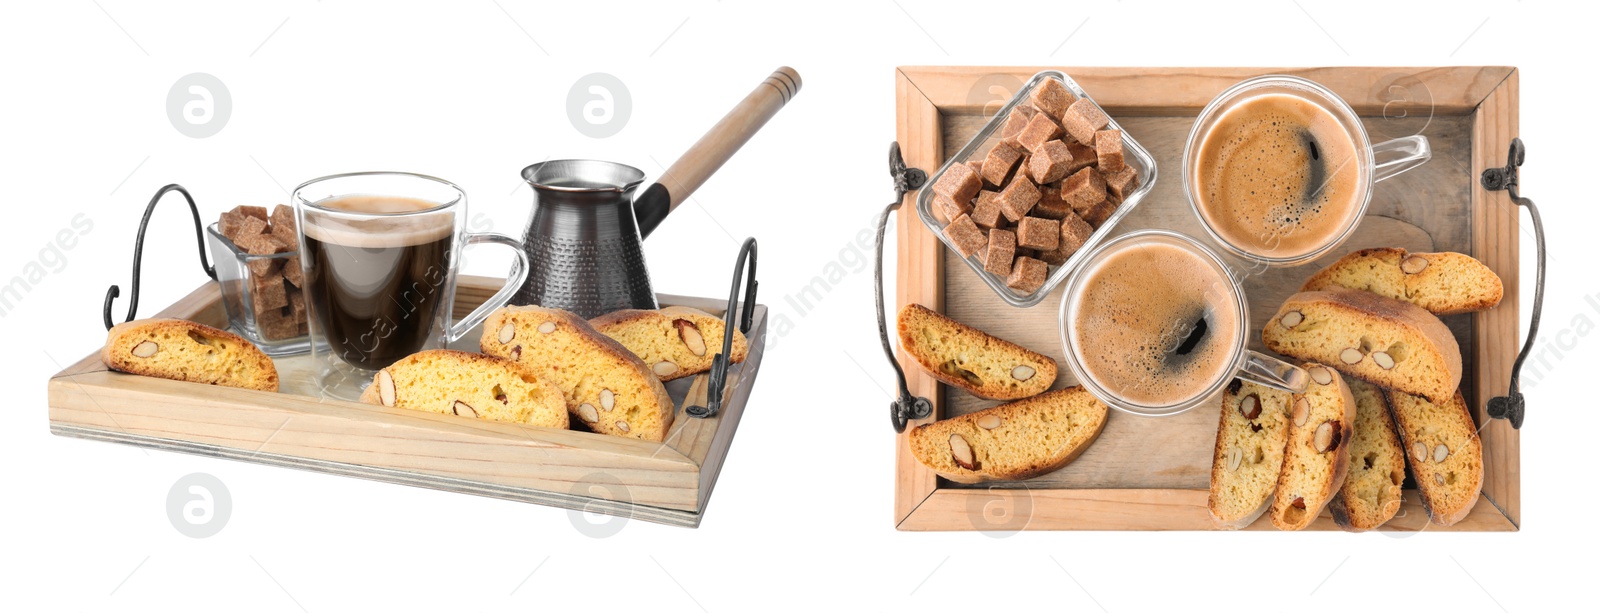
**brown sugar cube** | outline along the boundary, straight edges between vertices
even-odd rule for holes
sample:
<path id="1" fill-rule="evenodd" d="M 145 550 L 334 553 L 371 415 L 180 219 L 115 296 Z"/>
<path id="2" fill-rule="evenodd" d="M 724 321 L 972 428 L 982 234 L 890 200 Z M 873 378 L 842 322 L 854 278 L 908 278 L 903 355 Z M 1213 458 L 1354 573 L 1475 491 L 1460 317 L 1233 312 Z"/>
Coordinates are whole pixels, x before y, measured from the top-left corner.
<path id="1" fill-rule="evenodd" d="M 270 225 L 270 234 L 281 242 L 288 246 L 290 251 L 298 250 L 298 238 L 297 233 L 292 223 L 288 225 L 280 224 L 275 221 Z"/>
<path id="2" fill-rule="evenodd" d="M 1053 220 L 1030 216 L 1019 220 L 1016 233 L 1018 245 L 1025 248 L 1043 251 L 1053 250 L 1058 246 L 1060 237 L 1060 222 Z"/>
<path id="3" fill-rule="evenodd" d="M 264 311 L 278 309 L 288 306 L 287 293 L 283 276 L 279 274 L 253 276 L 249 278 L 252 304 L 258 316 Z"/>
<path id="4" fill-rule="evenodd" d="M 298 239 L 293 209 L 285 205 L 276 205 L 270 216 L 269 230 L 272 235 L 291 247 L 291 250 L 297 249 Z"/>
<path id="5" fill-rule="evenodd" d="M 1062 185 L 1061 192 L 1062 199 L 1069 203 L 1073 208 L 1081 213 L 1091 207 L 1104 201 L 1106 197 L 1106 182 L 1102 175 L 1093 167 L 1085 168 L 1070 176 Z"/>
<path id="6" fill-rule="evenodd" d="M 1023 218 L 1040 199 L 1041 194 L 1033 182 L 1026 177 L 1018 174 L 1005 189 L 1000 192 L 998 199 L 1002 213 L 1009 221 L 1016 222 Z"/>
<path id="7" fill-rule="evenodd" d="M 258 236 L 267 231 L 267 223 L 257 218 L 233 211 L 224 214 L 219 220 L 219 231 L 237 246 L 243 248 L 241 241 L 249 237 Z"/>
<path id="8" fill-rule="evenodd" d="M 1036 183 L 1043 184 L 1052 183 L 1066 177 L 1068 168 L 1072 160 L 1072 155 L 1068 146 L 1060 140 L 1052 140 L 1043 144 L 1030 159 L 1028 169 L 1031 176 Z"/>
<path id="9" fill-rule="evenodd" d="M 303 293 L 299 290 L 289 286 L 286 291 L 288 305 L 278 309 L 270 309 L 257 313 L 257 327 L 264 339 L 271 340 L 279 340 L 308 334 L 308 317 Z"/>
<path id="10" fill-rule="evenodd" d="M 240 248 L 251 254 L 258 255 L 266 255 L 286 252 L 290 250 L 287 244 L 270 234 L 256 234 L 242 237 L 237 243 Z"/>
<path id="11" fill-rule="evenodd" d="M 980 160 L 969 160 L 965 162 L 969 169 L 979 174 L 981 179 L 982 174 L 983 162 Z"/>
<path id="12" fill-rule="evenodd" d="M 251 255 L 267 255 L 287 252 L 291 249 L 281 241 L 269 234 L 258 234 L 243 237 L 236 241 L 236 245 Z M 283 262 L 282 258 L 249 258 L 246 265 L 254 275 L 260 276 L 275 273 L 280 269 Z"/>
<path id="13" fill-rule="evenodd" d="M 1000 137 L 1003 142 L 1014 147 L 1021 148 L 1021 145 L 1017 142 L 1017 138 L 1025 128 L 1030 120 L 1037 110 L 1028 105 L 1018 105 L 1012 109 L 1001 126 Z"/>
<path id="14" fill-rule="evenodd" d="M 1042 195 L 1040 200 L 1029 213 L 1028 215 L 1047 219 L 1060 220 L 1075 213 L 1070 204 L 1061 199 L 1059 187 L 1054 188 L 1041 188 Z"/>
<path id="15" fill-rule="evenodd" d="M 1048 269 L 1045 262 L 1031 257 L 1019 257 L 1014 262 L 1012 271 L 1006 282 L 1007 286 L 1019 292 L 1030 294 L 1038 290 L 1043 286 L 1048 274 Z"/>
<path id="16" fill-rule="evenodd" d="M 286 281 L 296 288 L 303 288 L 303 274 L 299 255 L 285 259 L 281 271 Z"/>
<path id="17" fill-rule="evenodd" d="M 1045 143 L 1060 136 L 1062 132 L 1060 126 L 1046 114 L 1041 112 L 1035 114 L 1017 138 L 1018 143 L 1029 152 L 1034 152 Z"/>
<path id="18" fill-rule="evenodd" d="M 297 323 L 306 321 L 307 313 L 304 294 L 300 289 L 293 287 L 287 287 L 286 294 L 289 304 L 284 308 L 290 313 L 288 313 Z"/>
<path id="19" fill-rule="evenodd" d="M 997 144 L 989 151 L 982 164 L 982 178 L 991 185 L 1004 185 L 1007 178 L 1018 165 L 1023 156 L 1023 151 L 1003 142 Z"/>
<path id="20" fill-rule="evenodd" d="M 236 241 L 236 238 L 241 235 L 245 219 L 254 219 L 234 211 L 226 211 L 220 215 L 218 223 L 218 231 L 230 241 Z"/>
<path id="21" fill-rule="evenodd" d="M 988 235 L 988 242 L 984 257 L 984 270 L 991 273 L 1002 276 L 1008 276 L 1011 272 L 1013 259 L 1015 258 L 1017 247 L 1017 235 L 1009 230 L 997 229 L 991 229 Z"/>
<path id="22" fill-rule="evenodd" d="M 296 321 L 288 307 L 257 310 L 256 321 L 256 327 L 262 338 L 266 340 L 281 340 L 291 338 L 300 335 L 300 322 Z"/>
<path id="23" fill-rule="evenodd" d="M 1038 258 L 1052 265 L 1062 265 L 1077 251 L 1082 247 L 1093 233 L 1095 229 L 1075 214 L 1070 214 L 1060 222 L 1060 239 L 1056 248 L 1047 252 L 1041 253 Z"/>
<path id="24" fill-rule="evenodd" d="M 1002 214 L 1000 208 L 999 192 L 984 190 L 979 193 L 974 207 L 970 215 L 975 224 L 982 228 L 989 229 L 998 227 L 1001 223 Z"/>
<path id="25" fill-rule="evenodd" d="M 1064 86 L 1061 82 L 1046 78 L 1033 91 L 1030 97 L 1030 102 L 1034 107 L 1059 121 L 1070 106 L 1077 100 L 1077 96 Z"/>
<path id="26" fill-rule="evenodd" d="M 1096 150 L 1099 170 L 1103 173 L 1111 173 L 1126 168 L 1124 157 L 1122 133 L 1120 130 L 1100 130 L 1095 133 L 1094 140 L 1094 146 Z"/>
<path id="27" fill-rule="evenodd" d="M 234 208 L 233 211 L 247 216 L 254 217 L 264 222 L 270 221 L 266 207 L 258 206 L 239 205 Z"/>
<path id="28" fill-rule="evenodd" d="M 1071 251 L 1075 251 L 1083 246 L 1093 234 L 1095 228 L 1075 214 L 1061 220 L 1061 239 L 1057 249 L 1067 248 Z"/>
<path id="29" fill-rule="evenodd" d="M 941 194 L 934 194 L 932 201 L 932 207 L 939 218 L 947 223 L 962 215 L 970 212 L 970 207 L 962 205 Z"/>
<path id="30" fill-rule="evenodd" d="M 1085 145 L 1093 145 L 1095 132 L 1105 128 L 1109 123 L 1109 118 L 1091 101 L 1085 98 L 1076 101 L 1070 106 L 1062 120 L 1063 127 L 1074 139 Z"/>
<path id="31" fill-rule="evenodd" d="M 946 236 L 964 258 L 982 252 L 987 244 L 987 239 L 983 230 L 979 229 L 969 216 L 962 215 L 945 227 L 944 232 Z"/>
<path id="32" fill-rule="evenodd" d="M 1064 140 L 1068 146 L 1072 158 L 1067 167 L 1066 176 L 1070 176 L 1085 168 L 1095 166 L 1098 162 L 1096 150 L 1092 147 L 1080 144 L 1075 141 Z"/>
<path id="33" fill-rule="evenodd" d="M 943 195 L 958 203 L 971 202 L 981 188 L 982 184 L 979 174 L 966 164 L 954 164 L 949 166 L 933 186 L 933 193 Z"/>
<path id="34" fill-rule="evenodd" d="M 1088 210 L 1081 215 L 1086 222 L 1097 229 L 1103 226 L 1112 214 L 1117 210 L 1119 203 L 1106 200 L 1088 209 Z"/>
<path id="35" fill-rule="evenodd" d="M 1121 170 L 1103 175 L 1109 192 L 1118 202 L 1124 201 L 1139 185 L 1138 172 L 1131 166 L 1125 165 Z"/>

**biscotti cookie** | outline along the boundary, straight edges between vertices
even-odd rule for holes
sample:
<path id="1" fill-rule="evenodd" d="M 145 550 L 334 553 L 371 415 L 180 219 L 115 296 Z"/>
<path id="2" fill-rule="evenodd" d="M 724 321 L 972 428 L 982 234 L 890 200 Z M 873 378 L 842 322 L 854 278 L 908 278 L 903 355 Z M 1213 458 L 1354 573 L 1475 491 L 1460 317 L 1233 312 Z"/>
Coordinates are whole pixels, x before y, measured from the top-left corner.
<path id="1" fill-rule="evenodd" d="M 724 321 L 698 309 L 679 306 L 672 306 L 656 310 L 621 310 L 591 319 L 590 323 L 596 330 L 617 341 L 644 361 L 661 380 L 668 381 L 709 371 L 715 355 L 721 352 L 724 340 Z M 745 336 L 735 328 L 729 363 L 741 363 L 747 355 L 748 345 Z"/>
<path id="2" fill-rule="evenodd" d="M 1103 429 L 1107 416 L 1107 407 L 1079 386 L 1053 391 L 968 414 L 917 427 L 909 433 L 909 447 L 917 460 L 947 479 L 960 483 L 975 483 L 990 480 L 1016 480 L 1032 478 L 1061 468 L 1081 454 Z"/>
<path id="3" fill-rule="evenodd" d="M 516 361 L 530 366 L 561 389 L 570 413 L 594 432 L 654 441 L 663 441 L 674 417 L 674 404 L 661 382 L 643 361 L 617 342 L 595 330 L 587 321 L 567 311 L 533 306 L 512 306 L 495 310 L 485 321 L 480 347 L 483 353 Z"/>
<path id="4" fill-rule="evenodd" d="M 1405 477 L 1405 459 L 1384 394 L 1379 388 L 1353 378 L 1346 380 L 1356 404 L 1355 432 L 1349 444 L 1350 468 L 1340 490 L 1328 507 L 1336 523 L 1345 530 L 1360 531 L 1375 529 L 1393 517 L 1402 505 L 1402 487 Z"/>
<path id="5" fill-rule="evenodd" d="M 451 350 L 429 350 L 412 354 L 379 371 L 359 399 L 366 403 L 551 428 L 567 429 L 569 423 L 565 399 L 560 390 L 531 367 L 502 358 Z"/>
<path id="6" fill-rule="evenodd" d="M 939 380 L 985 398 L 1004 400 L 1024 398 L 1038 394 L 1050 388 L 1057 376 L 1057 365 L 1053 359 L 1015 344 L 992 336 L 916 304 L 907 304 L 898 315 L 898 330 L 902 349 L 923 368 Z"/>
<path id="7" fill-rule="evenodd" d="M 1240 529 L 1253 523 L 1269 506 L 1281 472 L 1288 433 L 1291 393 L 1236 379 L 1229 384 L 1224 394 L 1210 478 L 1209 513 L 1215 524 L 1226 529 Z"/>
<path id="8" fill-rule="evenodd" d="M 1465 254 L 1450 252 L 1426 253 L 1412 253 L 1396 248 L 1374 248 L 1351 253 L 1311 277 L 1302 287 L 1301 291 L 1316 291 L 1339 287 L 1362 290 L 1415 304 L 1437 315 L 1455 314 L 1487 310 L 1497 305 L 1503 297 L 1502 279 L 1481 262 Z"/>
<path id="9" fill-rule="evenodd" d="M 1284 463 L 1275 488 L 1271 517 L 1274 526 L 1281 530 L 1302 530 L 1311 523 L 1343 484 L 1349 463 L 1349 443 L 1353 433 L 1355 402 L 1348 386 L 1337 372 L 1321 364 L 1308 363 L 1303 366 L 1311 377 L 1305 393 L 1292 395 Z"/>
<path id="10" fill-rule="evenodd" d="M 1473 419 L 1461 394 L 1457 392 L 1446 403 L 1434 403 L 1422 398 L 1390 390 L 1387 395 L 1400 436 L 1402 447 L 1407 453 L 1421 499 L 1433 523 L 1443 526 L 1453 525 L 1466 517 L 1478 499 L 1482 487 L 1484 467 L 1482 447 Z"/>
<path id="11" fill-rule="evenodd" d="M 1265 325 L 1263 335 L 1264 344 L 1274 351 L 1300 359 L 1328 364 L 1348 375 L 1382 387 L 1419 395 L 1442 402 L 1448 400 L 1459 386 L 1462 374 L 1461 351 L 1450 330 L 1435 316 L 1415 305 L 1368 292 L 1341 288 L 1327 291 L 1303 292 L 1291 296 Z"/>
<path id="12" fill-rule="evenodd" d="M 194 322 L 178 319 L 143 319 L 118 324 L 108 331 L 106 343 L 101 352 L 102 360 L 108 368 L 121 372 L 168 379 L 276 392 L 280 381 L 273 361 L 256 346 L 238 335 Z"/>

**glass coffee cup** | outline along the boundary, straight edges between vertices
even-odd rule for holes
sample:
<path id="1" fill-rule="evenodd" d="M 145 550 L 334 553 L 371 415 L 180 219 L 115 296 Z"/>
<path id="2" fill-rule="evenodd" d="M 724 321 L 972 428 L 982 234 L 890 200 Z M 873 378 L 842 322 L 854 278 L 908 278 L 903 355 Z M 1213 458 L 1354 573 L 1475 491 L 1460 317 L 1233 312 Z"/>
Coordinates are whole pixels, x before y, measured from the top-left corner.
<path id="1" fill-rule="evenodd" d="M 1308 374 L 1299 367 L 1245 348 L 1250 326 L 1246 295 L 1219 256 L 1189 236 L 1164 230 L 1145 230 L 1119 236 L 1094 249 L 1068 280 L 1060 312 L 1059 327 L 1068 369 L 1091 394 L 1113 408 L 1137 415 L 1156 416 L 1175 415 L 1206 403 L 1236 377 L 1291 392 L 1303 392 Z"/>
<path id="2" fill-rule="evenodd" d="M 1427 138 L 1418 135 L 1372 144 L 1358 114 L 1339 96 L 1311 80 L 1285 75 L 1268 75 L 1242 81 L 1219 94 L 1201 112 L 1190 131 L 1185 149 L 1183 179 L 1188 202 L 1212 240 L 1227 251 L 1256 264 L 1277 267 L 1309 263 L 1343 243 L 1359 224 L 1371 200 L 1375 184 L 1427 162 L 1432 156 Z"/>
<path id="3" fill-rule="evenodd" d="M 527 277 L 527 261 L 520 242 L 500 234 L 466 232 L 467 201 L 463 190 L 447 181 L 423 175 L 397 172 L 364 172 L 321 177 L 298 186 L 292 196 L 299 233 L 299 251 L 317 387 L 326 395 L 354 401 L 378 370 L 420 350 L 447 346 L 479 324 L 491 311 L 505 305 Z M 510 248 L 515 259 L 505 286 L 459 322 L 452 321 L 457 272 L 464 246 L 493 242 Z"/>

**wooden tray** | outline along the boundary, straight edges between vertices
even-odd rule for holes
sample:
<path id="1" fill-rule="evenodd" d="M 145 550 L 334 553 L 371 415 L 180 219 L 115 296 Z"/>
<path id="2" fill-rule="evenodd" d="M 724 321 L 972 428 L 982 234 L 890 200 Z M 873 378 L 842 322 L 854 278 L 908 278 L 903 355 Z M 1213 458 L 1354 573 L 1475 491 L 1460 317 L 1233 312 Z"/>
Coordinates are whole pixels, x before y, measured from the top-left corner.
<path id="1" fill-rule="evenodd" d="M 698 526 L 754 383 L 764 353 L 767 307 L 755 306 L 747 359 L 729 370 L 724 406 L 717 416 L 702 420 L 684 415 L 685 397 L 704 403 L 708 374 L 668 383 L 678 411 L 665 444 L 581 432 L 543 429 L 320 398 L 308 384 L 309 355 L 275 359 L 283 389 L 276 393 L 195 384 L 109 372 L 97 351 L 52 377 L 48 390 L 51 431 L 56 434 L 267 464 L 607 514 L 678 526 Z M 156 316 L 187 319 L 218 327 L 228 325 L 217 284 L 209 282 Z M 502 279 L 462 276 L 459 280 L 454 312 L 469 313 L 503 285 Z M 692 306 L 721 316 L 725 301 L 661 295 L 660 304 Z M 476 350 L 476 330 L 458 348 Z"/>
<path id="2" fill-rule="evenodd" d="M 1483 168 L 1501 166 L 1517 127 L 1518 71 L 1509 67 L 1388 68 L 1063 68 L 1156 157 L 1163 179 L 1113 233 L 1157 227 L 1205 237 L 1181 190 L 1182 153 L 1188 131 L 1201 108 L 1225 88 L 1251 76 L 1280 72 L 1316 80 L 1345 98 L 1363 118 L 1373 142 L 1420 133 L 1429 138 L 1435 157 L 1423 166 L 1377 185 L 1367 218 L 1342 248 L 1307 266 L 1269 271 L 1245 281 L 1253 325 L 1258 327 L 1314 271 L 1353 250 L 1379 246 L 1458 251 L 1480 258 L 1505 281 L 1505 298 L 1497 308 L 1481 314 L 1444 317 L 1464 351 L 1463 391 L 1480 427 L 1486 464 L 1483 496 L 1466 519 L 1447 529 L 1429 524 L 1409 479 L 1402 508 L 1383 530 L 1516 531 L 1520 522 L 1519 435 L 1505 420 L 1489 420 L 1483 411 L 1487 399 L 1504 391 L 1518 348 L 1518 210 L 1505 192 L 1488 192 L 1476 181 Z M 902 530 L 1128 529 L 1137 530 L 1212 530 L 1206 507 L 1217 412 L 1202 408 L 1170 418 L 1144 418 L 1112 411 L 1102 436 L 1077 460 L 1060 471 L 1025 482 L 963 486 L 941 479 L 914 459 L 903 436 L 897 437 L 895 523 Z M 1035 308 L 1012 309 L 961 264 L 913 214 L 916 192 L 909 192 L 898 217 L 897 306 L 915 302 L 1060 360 L 1058 317 L 1061 288 Z M 974 135 L 1000 103 L 1041 68 L 903 67 L 896 74 L 897 135 L 907 166 L 932 172 Z M 934 417 L 911 424 L 963 414 L 996 404 L 939 385 L 932 377 L 912 366 L 906 370 L 911 392 L 933 401 Z M 1310 529 L 1337 530 L 1326 510 Z M 1251 529 L 1272 529 L 1265 515 Z M 1057 388 L 1077 383 L 1063 372 Z M 1264 352 L 1258 334 L 1250 347 Z"/>

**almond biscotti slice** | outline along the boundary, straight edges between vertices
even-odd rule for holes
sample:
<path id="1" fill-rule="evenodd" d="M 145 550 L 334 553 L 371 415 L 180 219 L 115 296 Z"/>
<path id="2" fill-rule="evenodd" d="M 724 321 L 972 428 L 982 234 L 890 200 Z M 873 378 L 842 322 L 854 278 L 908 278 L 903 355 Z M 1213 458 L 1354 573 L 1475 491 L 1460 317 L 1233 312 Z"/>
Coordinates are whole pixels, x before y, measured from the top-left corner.
<path id="1" fill-rule="evenodd" d="M 902 349 L 924 369 L 939 380 L 985 398 L 1003 400 L 1024 398 L 1038 394 L 1050 388 L 1057 376 L 1057 365 L 1053 359 L 1010 342 L 992 336 L 914 303 L 905 306 L 899 313 L 898 330 Z"/>
<path id="2" fill-rule="evenodd" d="M 1352 436 L 1356 407 L 1350 389 L 1337 371 L 1320 364 L 1308 363 L 1303 366 L 1311 377 L 1306 392 L 1292 395 L 1285 459 L 1275 489 L 1271 516 L 1274 526 L 1281 530 L 1302 530 L 1311 523 L 1343 484 L 1349 461 L 1349 443 Z"/>
<path id="3" fill-rule="evenodd" d="M 1263 327 L 1263 342 L 1274 351 L 1303 360 L 1325 363 L 1348 375 L 1388 389 L 1394 389 L 1440 401 L 1448 400 L 1459 386 L 1462 375 L 1461 351 L 1451 331 L 1435 316 L 1415 305 L 1368 292 L 1341 288 L 1327 291 L 1305 292 L 1292 295 Z"/>
<path id="4" fill-rule="evenodd" d="M 451 350 L 427 350 L 410 355 L 379 371 L 359 399 L 365 403 L 551 428 L 566 429 L 569 423 L 565 399 L 560 390 L 531 367 L 513 361 L 485 355 Z"/>
<path id="5" fill-rule="evenodd" d="M 656 310 L 625 309 L 590 319 L 595 329 L 617 341 L 644 361 L 661 380 L 668 381 L 710 371 L 714 356 L 721 352 L 724 340 L 724 321 L 702 310 L 680 306 L 671 306 Z M 747 338 L 735 328 L 729 363 L 741 363 L 748 353 Z"/>
<path id="6" fill-rule="evenodd" d="M 1487 310 L 1497 305 L 1503 297 L 1502 280 L 1484 264 L 1468 255 L 1452 252 L 1412 253 L 1396 248 L 1374 248 L 1351 253 L 1311 277 L 1302 287 L 1301 291 L 1316 291 L 1339 287 L 1362 290 L 1415 304 L 1437 315 L 1455 314 Z"/>
<path id="7" fill-rule="evenodd" d="M 273 361 L 254 344 L 235 334 L 191 321 L 176 319 L 143 319 L 118 324 L 108 331 L 106 343 L 101 352 L 102 360 L 108 368 L 121 372 L 168 379 L 274 392 L 278 390 L 279 378 Z"/>
<path id="8" fill-rule="evenodd" d="M 1236 379 L 1229 384 L 1224 394 L 1210 478 L 1209 513 L 1215 524 L 1226 529 L 1239 529 L 1249 525 L 1268 509 L 1282 468 L 1287 440 L 1291 393 Z"/>
<path id="9" fill-rule="evenodd" d="M 1393 517 L 1402 505 L 1402 487 L 1405 477 L 1405 460 L 1384 393 L 1378 388 L 1359 380 L 1349 378 L 1348 384 L 1356 404 L 1354 435 L 1349 444 L 1350 468 L 1339 492 L 1329 506 L 1333 519 L 1343 529 L 1357 532 L 1375 529 Z"/>
<path id="10" fill-rule="evenodd" d="M 968 414 L 920 426 L 909 432 L 909 447 L 917 460 L 945 478 L 960 483 L 976 483 L 989 480 L 1018 480 L 1032 478 L 1061 468 L 1081 454 L 1100 433 L 1107 419 L 1107 407 L 1079 386 L 1053 391 Z"/>
<path id="11" fill-rule="evenodd" d="M 587 321 L 568 311 L 532 306 L 512 306 L 495 310 L 485 321 L 479 347 L 483 353 L 516 361 L 530 366 L 562 390 L 570 413 L 594 432 L 654 441 L 663 441 L 674 418 L 674 403 L 661 382 L 643 361 L 617 342 L 595 330 Z"/>
<path id="12" fill-rule="evenodd" d="M 1462 395 L 1458 391 L 1447 403 L 1433 403 L 1423 398 L 1388 390 L 1387 397 L 1423 503 L 1434 524 L 1450 526 L 1465 518 L 1479 498 L 1484 478 L 1484 465 L 1482 447 L 1475 424 Z"/>

